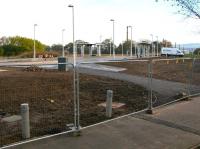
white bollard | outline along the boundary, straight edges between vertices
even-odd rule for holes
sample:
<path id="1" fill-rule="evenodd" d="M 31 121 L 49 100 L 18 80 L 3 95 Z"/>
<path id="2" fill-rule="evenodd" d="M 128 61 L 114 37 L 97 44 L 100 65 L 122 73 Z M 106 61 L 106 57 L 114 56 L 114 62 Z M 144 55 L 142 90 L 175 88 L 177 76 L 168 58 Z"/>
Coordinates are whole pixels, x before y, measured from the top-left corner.
<path id="1" fill-rule="evenodd" d="M 111 118 L 112 116 L 112 105 L 113 91 L 111 90 L 107 90 L 107 94 L 106 105 L 106 117 Z"/>
<path id="2" fill-rule="evenodd" d="M 26 103 L 22 104 L 21 105 L 21 113 L 22 119 L 21 123 L 22 131 L 22 137 L 23 139 L 27 139 L 30 138 L 30 128 L 29 113 L 29 105 Z"/>

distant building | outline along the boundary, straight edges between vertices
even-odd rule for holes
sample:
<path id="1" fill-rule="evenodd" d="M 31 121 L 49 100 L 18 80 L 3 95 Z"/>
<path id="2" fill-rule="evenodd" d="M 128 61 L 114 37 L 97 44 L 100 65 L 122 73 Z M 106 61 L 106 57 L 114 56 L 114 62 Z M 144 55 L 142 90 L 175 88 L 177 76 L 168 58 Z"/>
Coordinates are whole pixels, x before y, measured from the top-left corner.
<path id="1" fill-rule="evenodd" d="M 141 40 L 139 40 L 141 41 L 137 43 L 137 57 L 150 57 L 150 52 L 152 56 L 152 51 L 150 51 L 151 49 L 151 41 L 147 40 L 143 40 L 145 39 Z"/>

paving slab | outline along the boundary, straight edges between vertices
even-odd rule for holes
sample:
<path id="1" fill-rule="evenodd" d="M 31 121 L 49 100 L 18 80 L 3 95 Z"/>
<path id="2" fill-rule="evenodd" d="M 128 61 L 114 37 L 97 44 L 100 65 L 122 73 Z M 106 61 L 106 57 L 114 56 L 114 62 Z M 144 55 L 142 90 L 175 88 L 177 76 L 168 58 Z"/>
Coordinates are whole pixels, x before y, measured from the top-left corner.
<path id="1" fill-rule="evenodd" d="M 9 70 L 1 69 L 0 68 L 0 72 L 4 72 Z"/>
<path id="2" fill-rule="evenodd" d="M 11 115 L 13 116 L 9 116 L 1 119 L 2 122 L 5 122 L 10 123 L 19 121 L 23 118 L 19 115 Z"/>
<path id="3" fill-rule="evenodd" d="M 180 102 L 169 106 L 163 107 L 154 111 L 154 115 L 152 115 L 152 117 L 157 119 L 173 123 L 173 124 L 189 128 L 200 132 L 200 97 L 197 97 L 187 101 L 182 101 Z"/>
<path id="4" fill-rule="evenodd" d="M 29 143 L 10 148 L 17 149 L 76 149 L 180 149 L 187 149 L 198 144 L 200 141 L 200 136 L 187 132 L 177 129 L 158 124 L 154 123 L 141 119 L 130 116 L 123 118 L 82 130 L 82 136 L 78 137 L 70 137 L 67 135 L 62 135 Z"/>
<path id="5" fill-rule="evenodd" d="M 93 64 L 82 64 L 78 67 L 83 68 L 85 68 L 97 70 L 107 71 L 116 72 L 124 71 L 127 69 L 125 68 L 110 66 L 109 66 L 97 64 L 91 63 Z"/>

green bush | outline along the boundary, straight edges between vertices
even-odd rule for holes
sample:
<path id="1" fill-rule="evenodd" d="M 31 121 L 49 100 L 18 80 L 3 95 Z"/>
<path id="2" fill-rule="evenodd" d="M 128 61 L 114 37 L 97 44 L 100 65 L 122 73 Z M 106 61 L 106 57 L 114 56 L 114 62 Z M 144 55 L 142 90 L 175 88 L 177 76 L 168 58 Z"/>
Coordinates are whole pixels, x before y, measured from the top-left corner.
<path id="1" fill-rule="evenodd" d="M 0 56 L 3 56 L 4 50 L 1 46 L 0 49 Z"/>
<path id="2" fill-rule="evenodd" d="M 29 53 L 33 51 L 33 39 L 17 36 L 13 37 L 8 37 L 7 40 L 8 42 L 4 45 L 0 47 L 0 56 L 16 56 L 20 55 L 24 53 Z M 44 52 L 46 48 L 46 45 L 43 44 L 37 40 L 35 42 L 36 53 L 39 52 Z"/>
<path id="3" fill-rule="evenodd" d="M 198 48 L 194 51 L 194 55 L 195 54 L 199 55 L 200 53 L 200 48 Z"/>
<path id="4" fill-rule="evenodd" d="M 27 49 L 23 47 L 12 45 L 4 45 L 3 47 L 2 45 L 3 52 L 3 56 L 15 56 L 22 53 L 26 51 Z"/>
<path id="5" fill-rule="evenodd" d="M 33 41 L 34 43 L 33 39 L 23 37 L 17 36 L 13 37 L 9 37 L 10 44 L 15 46 L 24 47 L 26 50 L 26 52 L 34 50 L 33 49 Z M 35 47 L 37 52 L 41 52 L 45 51 L 46 46 L 39 41 L 37 40 L 35 40 Z"/>

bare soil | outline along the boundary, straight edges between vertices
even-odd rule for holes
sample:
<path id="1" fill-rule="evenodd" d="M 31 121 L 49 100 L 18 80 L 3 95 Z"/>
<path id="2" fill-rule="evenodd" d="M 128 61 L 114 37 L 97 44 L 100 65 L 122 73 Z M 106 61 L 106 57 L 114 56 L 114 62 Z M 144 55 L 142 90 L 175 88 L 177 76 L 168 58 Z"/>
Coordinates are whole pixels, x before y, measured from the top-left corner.
<path id="1" fill-rule="evenodd" d="M 172 81 L 178 82 L 187 83 L 191 80 L 191 83 L 196 85 L 200 85 L 200 59 L 197 59 L 194 63 L 193 68 L 192 65 L 192 60 L 186 59 L 185 60 L 181 59 L 177 59 L 175 60 L 171 60 L 153 61 L 152 64 L 152 74 L 153 78 Z M 144 61 L 133 61 L 131 62 L 123 62 L 107 63 L 103 63 L 101 64 L 119 67 L 125 68 L 128 69 L 124 71 L 121 73 L 125 73 L 133 75 L 148 77 L 148 63 L 150 62 Z M 193 69 L 193 73 L 191 75 L 191 73 Z"/>
<path id="2" fill-rule="evenodd" d="M 20 115 L 20 104 L 24 103 L 28 103 L 30 108 L 31 137 L 34 137 L 61 132 L 68 129 L 65 124 L 73 123 L 73 111 L 74 113 L 73 104 L 73 72 L 44 71 L 44 70 L 35 68 L 27 69 L 19 69 L 17 68 L 13 69 L 9 68 L 9 71 L 0 73 L 0 146 L 22 140 L 21 133 L 20 122 L 10 123 L 2 122 L 2 118 L 14 115 Z M 113 117 L 115 117 L 143 109 L 147 107 L 147 92 L 144 88 L 132 83 L 101 77 L 80 74 L 80 122 L 81 126 L 85 126 L 99 122 L 107 119 L 105 116 L 105 108 L 97 105 L 106 101 L 106 90 L 111 89 L 114 93 L 113 101 L 123 103 L 125 103 L 125 106 L 113 110 Z"/>

